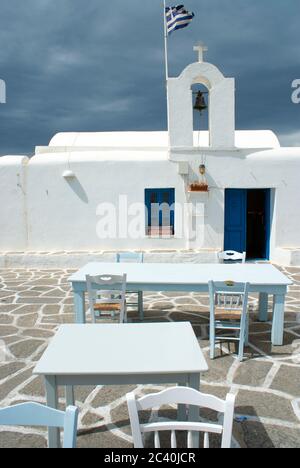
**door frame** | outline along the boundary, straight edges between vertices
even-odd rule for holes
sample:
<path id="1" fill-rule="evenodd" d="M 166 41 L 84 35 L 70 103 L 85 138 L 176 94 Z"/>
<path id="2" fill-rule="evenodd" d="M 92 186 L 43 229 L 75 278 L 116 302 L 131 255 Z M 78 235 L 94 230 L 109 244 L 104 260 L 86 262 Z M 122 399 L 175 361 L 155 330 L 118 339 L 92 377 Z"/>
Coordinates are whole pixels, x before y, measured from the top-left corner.
<path id="1" fill-rule="evenodd" d="M 244 201 L 244 208 L 245 210 L 243 224 L 244 222 L 244 232 L 243 236 L 244 246 L 244 251 L 247 251 L 247 194 L 251 191 L 265 191 L 265 229 L 266 233 L 265 246 L 265 257 L 257 260 L 270 260 L 271 246 L 271 237 L 272 215 L 272 210 L 271 205 L 273 198 L 272 192 L 272 188 L 225 188 L 225 195 L 224 199 L 225 203 L 224 210 L 224 250 L 226 250 L 226 223 L 228 219 L 227 215 L 226 196 L 226 191 L 239 191 L 243 193 Z M 255 260 L 254 258 L 250 260 Z"/>

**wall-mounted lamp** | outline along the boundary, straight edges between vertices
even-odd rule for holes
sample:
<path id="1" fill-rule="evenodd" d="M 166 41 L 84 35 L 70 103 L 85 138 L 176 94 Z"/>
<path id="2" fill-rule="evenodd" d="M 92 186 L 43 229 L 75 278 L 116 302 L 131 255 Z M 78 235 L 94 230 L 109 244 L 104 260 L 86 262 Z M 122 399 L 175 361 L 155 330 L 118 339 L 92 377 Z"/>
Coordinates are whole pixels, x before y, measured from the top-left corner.
<path id="1" fill-rule="evenodd" d="M 199 167 L 199 171 L 202 176 L 204 176 L 206 173 L 206 166 L 203 164 L 202 163 Z"/>
<path id="2" fill-rule="evenodd" d="M 76 177 L 75 173 L 71 170 L 65 170 L 67 171 L 63 172 L 62 176 L 63 178 L 69 180 L 67 179 L 72 179 L 76 178 Z"/>

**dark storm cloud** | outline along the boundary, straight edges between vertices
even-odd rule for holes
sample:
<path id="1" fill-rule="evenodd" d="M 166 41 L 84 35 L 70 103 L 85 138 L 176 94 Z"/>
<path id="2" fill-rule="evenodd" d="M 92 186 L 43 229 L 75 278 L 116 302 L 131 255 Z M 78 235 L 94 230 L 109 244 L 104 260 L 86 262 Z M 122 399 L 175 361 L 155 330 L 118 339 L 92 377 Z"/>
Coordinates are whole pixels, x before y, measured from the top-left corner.
<path id="1" fill-rule="evenodd" d="M 158 130 L 166 128 L 166 105 L 164 75 L 162 0 L 24 0 L 0 0 L 0 77 L 7 82 L 7 105 L 0 105 L 0 153 L 32 153 L 35 145 L 47 145 L 52 136 L 59 131 Z M 225 74 L 236 78 L 237 94 L 237 128 L 261 129 L 271 128 L 291 142 L 300 146 L 300 107 L 291 103 L 291 82 L 300 76 L 300 63 L 299 26 L 300 8 L 298 0 L 186 0 L 185 5 L 196 13 L 196 18 L 190 27 L 174 34 L 170 39 L 170 74 L 176 77 L 195 57 L 192 47 L 196 41 L 203 40 L 209 47 L 208 60 L 218 65 Z"/>

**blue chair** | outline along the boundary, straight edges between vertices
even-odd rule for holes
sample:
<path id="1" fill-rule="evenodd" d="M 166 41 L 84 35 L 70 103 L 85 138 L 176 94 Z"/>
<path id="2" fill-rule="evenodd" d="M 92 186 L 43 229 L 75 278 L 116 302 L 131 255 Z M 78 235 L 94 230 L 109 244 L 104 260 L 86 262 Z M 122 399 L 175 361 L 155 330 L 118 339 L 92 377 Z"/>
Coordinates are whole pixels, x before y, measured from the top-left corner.
<path id="1" fill-rule="evenodd" d="M 71 406 L 67 408 L 66 412 L 59 411 L 36 403 L 25 403 L 5 408 L 0 409 L 0 426 L 38 426 L 52 428 L 64 428 L 64 435 L 63 448 L 76 448 L 78 416 L 78 408 Z"/>
<path id="2" fill-rule="evenodd" d="M 209 281 L 210 307 L 210 358 L 215 359 L 215 346 L 217 341 L 225 341 L 230 342 L 235 341 L 239 343 L 238 359 L 242 362 L 244 353 L 244 346 L 248 344 L 249 328 L 248 298 L 249 294 L 249 283 L 236 283 L 232 281 L 218 282 Z M 217 330 L 233 332 L 236 336 L 221 335 L 217 337 L 216 333 Z"/>
<path id="3" fill-rule="evenodd" d="M 119 252 L 121 253 L 117 253 L 116 259 L 117 263 L 143 263 L 144 261 L 144 254 L 139 252 Z M 126 301 L 127 305 L 128 306 L 138 310 L 141 322 L 144 318 L 143 303 L 143 292 L 141 291 L 127 291 L 128 294 L 133 295 L 133 294 L 137 295 L 137 300 L 133 302 Z"/>

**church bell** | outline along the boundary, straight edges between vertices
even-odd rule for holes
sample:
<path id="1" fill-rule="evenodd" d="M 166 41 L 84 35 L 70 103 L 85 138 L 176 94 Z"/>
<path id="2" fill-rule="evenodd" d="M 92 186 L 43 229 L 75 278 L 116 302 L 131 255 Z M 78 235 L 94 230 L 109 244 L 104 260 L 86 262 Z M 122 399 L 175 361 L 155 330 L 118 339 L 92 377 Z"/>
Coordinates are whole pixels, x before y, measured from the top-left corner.
<path id="1" fill-rule="evenodd" d="M 195 100 L 194 110 L 198 110 L 200 113 L 208 108 L 205 101 L 204 95 L 200 90 L 197 94 L 196 101 Z"/>

